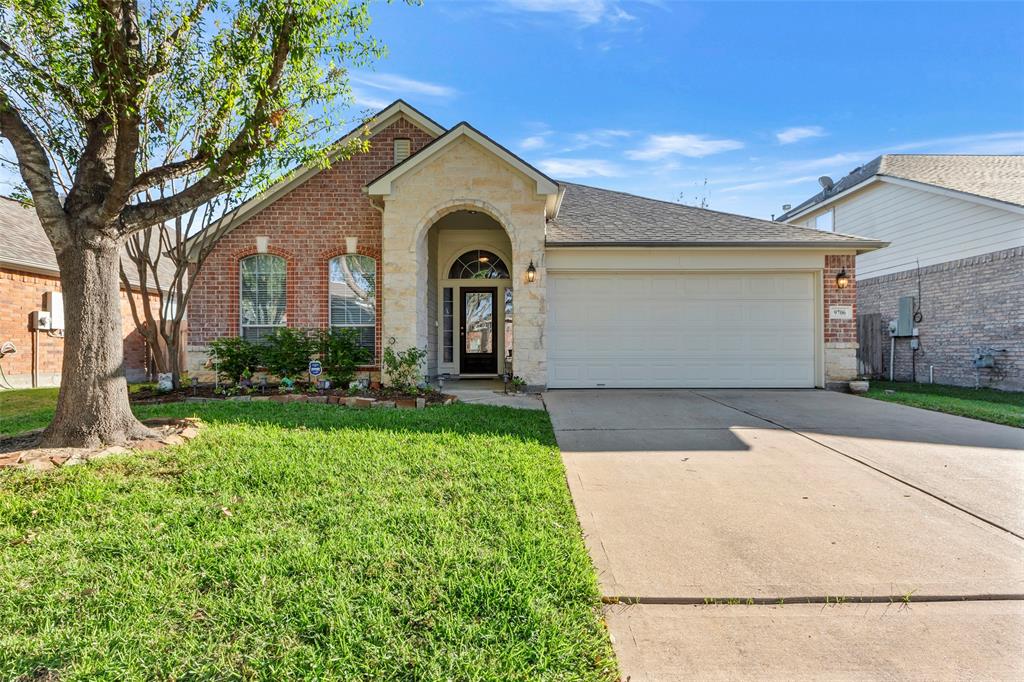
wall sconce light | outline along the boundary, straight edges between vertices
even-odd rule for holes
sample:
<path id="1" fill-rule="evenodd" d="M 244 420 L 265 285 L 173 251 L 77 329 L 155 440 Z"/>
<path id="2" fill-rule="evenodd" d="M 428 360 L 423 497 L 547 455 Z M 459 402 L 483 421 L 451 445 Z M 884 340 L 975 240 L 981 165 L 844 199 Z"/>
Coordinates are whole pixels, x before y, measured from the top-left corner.
<path id="1" fill-rule="evenodd" d="M 531 261 L 526 271 L 527 279 L 528 282 L 533 283 L 536 278 L 536 268 L 532 260 Z"/>
<path id="2" fill-rule="evenodd" d="M 836 287 L 839 289 L 845 289 L 848 285 L 850 280 L 845 268 L 836 275 Z"/>

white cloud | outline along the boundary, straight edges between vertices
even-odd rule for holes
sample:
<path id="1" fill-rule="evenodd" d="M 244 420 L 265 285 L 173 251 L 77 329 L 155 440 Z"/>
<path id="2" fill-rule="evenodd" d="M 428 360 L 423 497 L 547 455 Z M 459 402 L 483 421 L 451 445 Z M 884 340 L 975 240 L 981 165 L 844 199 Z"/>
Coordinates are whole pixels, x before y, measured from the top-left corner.
<path id="1" fill-rule="evenodd" d="M 615 177 L 623 174 L 621 169 L 613 163 L 602 159 L 583 159 L 549 158 L 540 161 L 537 165 L 545 173 L 554 177 L 568 178 Z"/>
<path id="2" fill-rule="evenodd" d="M 369 94 L 358 88 L 353 88 L 353 92 L 354 102 L 357 107 L 376 110 L 381 110 L 388 106 L 392 100 L 383 98 Z"/>
<path id="3" fill-rule="evenodd" d="M 520 149 L 525 150 L 535 150 L 544 147 L 547 143 L 546 136 L 543 134 L 529 136 L 521 140 L 519 144 Z"/>
<path id="4" fill-rule="evenodd" d="M 815 180 L 818 176 L 806 176 L 783 178 L 745 183 L 723 188 L 721 192 L 744 192 L 757 191 L 798 184 L 805 183 Z"/>
<path id="5" fill-rule="evenodd" d="M 627 157 L 634 160 L 658 160 L 673 156 L 680 156 L 698 158 L 742 148 L 744 146 L 741 141 L 729 139 L 712 139 L 706 135 L 684 134 L 669 134 L 667 135 L 650 135 L 642 147 L 625 152 Z"/>
<path id="6" fill-rule="evenodd" d="M 821 126 L 802 126 L 798 127 L 791 127 L 776 133 L 776 138 L 779 143 L 784 145 L 794 143 L 804 139 L 820 137 L 827 135 L 825 131 Z"/>
<path id="7" fill-rule="evenodd" d="M 504 0 L 504 2 L 491 3 L 493 8 L 503 11 L 517 11 L 552 14 L 565 14 L 571 16 L 579 25 L 590 26 L 604 22 L 611 23 L 618 23 L 633 21 L 635 17 L 622 9 L 618 2 L 611 0 Z"/>
<path id="8" fill-rule="evenodd" d="M 394 74 L 374 73 L 367 74 L 354 74 L 349 77 L 352 83 L 391 93 L 395 93 L 400 96 L 419 95 L 440 98 L 448 98 L 457 94 L 456 90 L 449 86 L 417 80 Z"/>
<path id="9" fill-rule="evenodd" d="M 594 130 L 581 132 L 570 135 L 568 144 L 562 151 L 576 151 L 586 149 L 593 147 L 611 147 L 618 141 L 632 136 L 632 131 L 613 129 L 596 129 Z"/>
<path id="10" fill-rule="evenodd" d="M 965 154 L 1024 154 L 1024 131 L 1007 131 L 1002 132 L 945 137 L 907 143 L 889 148 L 885 151 L 902 151 L 927 150 L 936 153 Z"/>

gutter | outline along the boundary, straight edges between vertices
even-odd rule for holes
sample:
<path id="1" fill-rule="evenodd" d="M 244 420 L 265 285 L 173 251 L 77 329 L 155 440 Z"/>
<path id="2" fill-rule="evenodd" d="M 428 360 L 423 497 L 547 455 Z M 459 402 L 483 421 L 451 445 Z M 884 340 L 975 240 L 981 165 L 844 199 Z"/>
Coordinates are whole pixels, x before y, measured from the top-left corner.
<path id="1" fill-rule="evenodd" d="M 12 270 L 42 275 L 55 277 L 59 279 L 60 275 L 60 269 L 18 260 L 8 259 L 4 259 L 0 261 L 0 268 L 4 268 Z M 133 289 L 141 289 L 141 285 L 138 280 L 129 278 L 129 283 Z M 160 287 L 160 291 L 167 293 L 169 289 Z M 155 285 L 151 285 L 150 289 L 156 289 Z"/>
<path id="2" fill-rule="evenodd" d="M 767 242 L 709 241 L 678 241 L 668 242 L 664 241 L 596 242 L 569 242 L 547 241 L 545 247 L 564 248 L 614 247 L 619 248 L 670 248 L 675 247 L 700 248 L 802 248 L 818 250 L 841 249 L 856 249 L 861 252 L 879 249 L 888 246 L 890 242 L 871 240 L 859 240 L 854 242 L 817 242 L 795 241 L 784 242 L 780 241 Z"/>

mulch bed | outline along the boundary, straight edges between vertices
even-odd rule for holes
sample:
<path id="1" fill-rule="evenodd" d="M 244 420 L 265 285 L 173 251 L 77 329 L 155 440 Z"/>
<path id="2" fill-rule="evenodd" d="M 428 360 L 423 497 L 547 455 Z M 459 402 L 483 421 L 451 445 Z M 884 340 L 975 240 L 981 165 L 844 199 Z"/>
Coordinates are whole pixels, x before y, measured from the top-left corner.
<path id="1" fill-rule="evenodd" d="M 150 451 L 184 443 L 198 435 L 201 422 L 193 418 L 152 418 L 141 422 L 155 432 L 154 438 L 130 441 L 124 445 L 104 446 L 96 448 L 37 448 L 42 433 L 40 429 L 0 439 L 0 468 L 22 468 L 45 471 L 64 466 L 73 466 L 112 455 L 140 451 Z"/>
<path id="2" fill-rule="evenodd" d="M 330 398 L 361 397 L 383 402 L 414 401 L 418 398 L 424 399 L 426 405 L 436 405 L 447 404 L 456 400 L 454 396 L 434 391 L 425 392 L 419 395 L 404 392 L 389 388 L 369 389 L 351 393 L 346 389 L 330 389 L 311 392 L 304 390 L 301 384 L 292 392 L 282 392 L 277 385 L 269 385 L 262 389 L 257 385 L 248 392 L 230 396 L 217 392 L 214 384 L 202 384 L 186 388 L 181 388 L 168 392 L 161 392 L 149 387 L 143 387 L 131 393 L 130 400 L 135 404 L 154 404 L 194 400 L 243 400 L 247 398 L 254 400 L 276 400 L 284 402 L 298 400 L 304 397 L 316 402 L 337 403 Z"/>

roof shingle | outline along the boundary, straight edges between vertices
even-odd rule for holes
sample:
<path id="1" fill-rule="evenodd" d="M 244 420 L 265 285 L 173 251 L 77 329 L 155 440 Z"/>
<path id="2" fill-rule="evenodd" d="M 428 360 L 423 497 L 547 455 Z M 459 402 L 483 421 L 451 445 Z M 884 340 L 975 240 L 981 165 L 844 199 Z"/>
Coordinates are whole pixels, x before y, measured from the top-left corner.
<path id="1" fill-rule="evenodd" d="M 859 248 L 874 248 L 884 244 L 876 241 L 678 204 L 582 185 L 560 182 L 565 192 L 557 218 L 548 222 L 547 245 L 591 245 L 656 246 L 660 245 L 731 246 L 841 245 Z"/>
<path id="2" fill-rule="evenodd" d="M 0 197 L 0 266 L 6 266 L 13 269 L 26 268 L 37 271 L 60 273 L 55 254 L 35 211 L 15 200 L 5 197 Z M 172 280 L 174 270 L 168 258 L 162 258 L 159 264 L 161 284 L 165 287 Z M 137 268 L 122 252 L 122 261 L 125 265 L 131 284 L 138 284 Z"/>
<path id="3" fill-rule="evenodd" d="M 855 186 L 876 175 L 911 181 L 1024 207 L 1024 155 L 977 155 L 885 154 L 854 170 L 840 180 L 829 190 L 823 190 L 776 219 L 784 221 Z"/>

